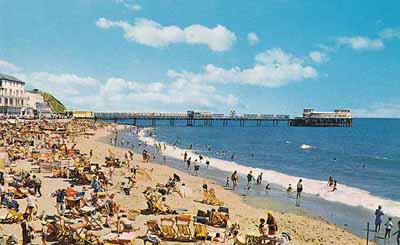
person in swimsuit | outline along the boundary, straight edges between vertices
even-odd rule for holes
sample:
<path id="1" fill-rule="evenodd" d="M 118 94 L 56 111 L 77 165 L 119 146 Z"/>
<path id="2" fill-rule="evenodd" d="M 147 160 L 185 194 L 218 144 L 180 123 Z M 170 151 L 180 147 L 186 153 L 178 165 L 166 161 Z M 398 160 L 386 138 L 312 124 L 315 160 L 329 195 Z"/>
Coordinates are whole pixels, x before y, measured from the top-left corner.
<path id="1" fill-rule="evenodd" d="M 382 206 L 380 205 L 379 204 L 378 209 L 375 210 L 375 232 L 378 233 L 380 232 L 380 227 L 382 223 L 382 217 L 384 214 L 382 210 Z"/>
<path id="2" fill-rule="evenodd" d="M 297 194 L 296 199 L 300 199 L 301 198 L 301 194 L 303 190 L 302 179 L 299 179 L 298 183 L 297 184 Z"/>
<path id="3" fill-rule="evenodd" d="M 238 174 L 236 170 L 235 170 L 231 177 L 233 188 L 233 190 L 235 190 L 237 186 L 238 180 Z"/>

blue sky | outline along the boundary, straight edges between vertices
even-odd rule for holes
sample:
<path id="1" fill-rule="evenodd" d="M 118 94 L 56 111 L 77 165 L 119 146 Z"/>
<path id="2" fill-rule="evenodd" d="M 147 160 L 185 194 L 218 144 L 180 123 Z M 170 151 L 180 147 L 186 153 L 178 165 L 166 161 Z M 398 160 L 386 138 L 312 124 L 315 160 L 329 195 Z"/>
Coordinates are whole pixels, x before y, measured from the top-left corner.
<path id="1" fill-rule="evenodd" d="M 206 0 L 200 1 L 178 0 L 128 0 L 12 1 L 0 0 L 0 8 L 5 14 L 0 15 L 0 72 L 14 75 L 26 82 L 29 88 L 38 88 L 55 94 L 70 108 L 103 111 L 184 111 L 191 109 L 225 112 L 234 109 L 243 113 L 286 113 L 297 116 L 306 107 L 328 110 L 339 108 L 351 108 L 355 116 L 380 117 L 400 117 L 400 20 L 398 16 L 400 1 L 326 1 L 256 0 L 248 1 Z"/>

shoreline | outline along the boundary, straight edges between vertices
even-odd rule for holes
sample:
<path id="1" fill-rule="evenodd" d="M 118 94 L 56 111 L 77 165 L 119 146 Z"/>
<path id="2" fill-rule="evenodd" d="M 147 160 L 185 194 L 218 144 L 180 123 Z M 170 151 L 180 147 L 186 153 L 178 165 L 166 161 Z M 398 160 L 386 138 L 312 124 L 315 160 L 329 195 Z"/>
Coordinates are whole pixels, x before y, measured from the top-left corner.
<path id="1" fill-rule="evenodd" d="M 361 207 L 366 210 L 373 213 L 377 207 L 378 204 L 384 206 L 386 213 L 391 215 L 391 217 L 400 217 L 400 210 L 399 208 L 400 202 L 388 199 L 384 197 L 376 196 L 372 195 L 369 191 L 355 187 L 349 186 L 345 184 L 338 184 L 338 189 L 334 192 L 330 191 L 326 181 L 304 177 L 295 176 L 273 170 L 259 168 L 245 165 L 237 162 L 210 156 L 209 157 L 206 151 L 202 155 L 219 163 L 214 165 L 214 167 L 219 170 L 229 172 L 236 170 L 241 174 L 246 175 L 250 171 L 257 173 L 263 172 L 263 177 L 268 180 L 268 183 L 281 187 L 281 190 L 286 190 L 287 184 L 291 183 L 294 187 L 300 177 L 303 181 L 303 185 L 307 188 L 302 192 L 312 197 L 316 197 L 328 202 L 337 202 L 355 208 Z M 171 144 L 169 150 L 162 154 L 180 160 L 182 159 L 184 150 L 194 156 L 198 155 L 195 150 L 191 150 L 177 147 L 173 149 L 172 148 Z M 144 127 L 138 136 L 142 141 L 155 141 L 168 144 L 167 142 L 160 141 L 155 137 L 145 135 L 146 130 L 153 130 L 153 127 Z"/>
<path id="2" fill-rule="evenodd" d="M 292 209 L 297 211 L 295 213 L 289 212 L 285 209 L 286 210 L 276 212 L 283 216 L 287 215 L 288 223 L 294 223 L 290 221 L 294 216 L 302 221 L 302 225 L 306 225 L 309 223 L 320 223 L 310 232 L 314 232 L 318 229 L 320 229 L 320 225 L 324 226 L 328 226 L 327 230 L 331 231 L 336 229 L 341 234 L 345 234 L 355 239 L 350 243 L 342 241 L 339 243 L 335 243 L 335 241 L 329 241 L 329 243 L 334 244 L 363 244 L 365 240 L 353 234 L 348 230 L 331 223 L 322 217 L 313 214 L 301 209 Z M 223 183 L 207 177 L 205 176 L 194 176 L 190 174 L 186 171 L 179 169 L 157 162 L 151 163 L 160 166 L 165 167 L 171 172 L 178 172 L 183 175 L 189 178 L 196 178 L 200 180 L 205 183 L 210 183 L 214 185 L 213 187 L 223 192 L 227 192 L 239 199 L 241 204 L 246 205 L 250 209 L 257 212 L 257 213 L 261 213 L 265 216 L 267 210 L 258 208 L 252 205 L 249 199 L 254 197 L 252 196 L 244 196 L 239 193 L 223 187 Z M 319 241 L 316 237 L 307 239 L 303 237 L 303 238 L 300 244 L 314 244 Z M 258 223 L 258 219 L 253 220 L 254 228 L 253 233 L 256 233 L 256 224 Z M 275 202 L 275 206 L 280 206 L 281 209 L 282 202 L 275 200 L 272 201 Z M 120 129 L 123 129 L 124 126 L 131 127 L 131 125 L 119 125 Z M 147 145 L 152 147 L 151 143 Z M 106 143 L 104 143 L 111 146 L 113 145 Z M 321 235 L 322 239 L 325 236 Z M 139 137 L 136 134 L 135 137 Z M 338 238 L 336 235 L 336 239 Z"/>

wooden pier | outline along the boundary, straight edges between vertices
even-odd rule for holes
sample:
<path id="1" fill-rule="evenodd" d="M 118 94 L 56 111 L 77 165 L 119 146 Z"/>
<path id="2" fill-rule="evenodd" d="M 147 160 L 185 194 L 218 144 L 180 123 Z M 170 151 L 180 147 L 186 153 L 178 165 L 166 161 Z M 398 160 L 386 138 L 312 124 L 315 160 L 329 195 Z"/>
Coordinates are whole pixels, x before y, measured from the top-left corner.
<path id="1" fill-rule="evenodd" d="M 219 114 L 217 115 L 189 115 L 185 113 L 106 113 L 103 112 L 99 113 L 94 113 L 93 120 L 104 120 L 111 121 L 116 123 L 128 120 L 132 122 L 132 125 L 138 125 L 139 122 L 148 122 L 149 125 L 156 126 L 156 123 L 162 121 L 169 121 L 169 126 L 175 126 L 177 121 L 185 122 L 185 126 L 213 126 L 217 121 L 224 126 L 228 126 L 234 123 L 242 127 L 251 122 L 252 125 L 259 126 L 266 125 L 262 122 L 270 122 L 269 125 L 278 126 L 279 122 L 283 122 L 288 125 L 290 120 L 289 115 L 271 115 L 265 116 L 259 115 L 255 116 L 223 116 Z"/>

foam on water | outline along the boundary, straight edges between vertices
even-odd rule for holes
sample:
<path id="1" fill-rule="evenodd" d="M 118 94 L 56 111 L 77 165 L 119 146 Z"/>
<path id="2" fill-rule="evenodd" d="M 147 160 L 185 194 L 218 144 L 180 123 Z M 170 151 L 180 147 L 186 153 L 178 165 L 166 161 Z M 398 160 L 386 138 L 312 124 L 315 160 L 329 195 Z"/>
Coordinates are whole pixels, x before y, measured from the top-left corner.
<path id="1" fill-rule="evenodd" d="M 400 202 L 395 201 L 371 195 L 368 191 L 341 184 L 337 184 L 337 191 L 331 192 L 332 188 L 328 187 L 326 181 L 317 180 L 288 175 L 275 171 L 245 166 L 235 162 L 204 156 L 204 158 L 210 159 L 210 166 L 220 170 L 230 172 L 237 171 L 242 174 L 248 174 L 250 170 L 256 175 L 262 172 L 263 174 L 263 179 L 270 183 L 272 183 L 286 188 L 289 183 L 293 186 L 296 186 L 298 180 L 302 178 L 303 182 L 304 192 L 308 194 L 317 196 L 326 200 L 334 202 L 338 202 L 357 207 L 361 207 L 373 210 L 375 210 L 379 204 L 384 207 L 386 213 L 392 216 L 400 217 Z M 160 142 L 153 138 L 146 135 L 146 132 L 152 128 L 146 128 L 139 131 L 138 138 L 142 141 L 149 143 L 165 143 L 167 146 L 167 150 L 163 151 L 161 154 L 178 159 L 183 159 L 184 152 L 187 152 L 188 156 L 192 156 L 192 159 L 196 159 L 197 155 L 194 151 L 183 149 L 169 145 L 165 142 Z M 308 149 L 313 149 L 311 145 Z"/>

